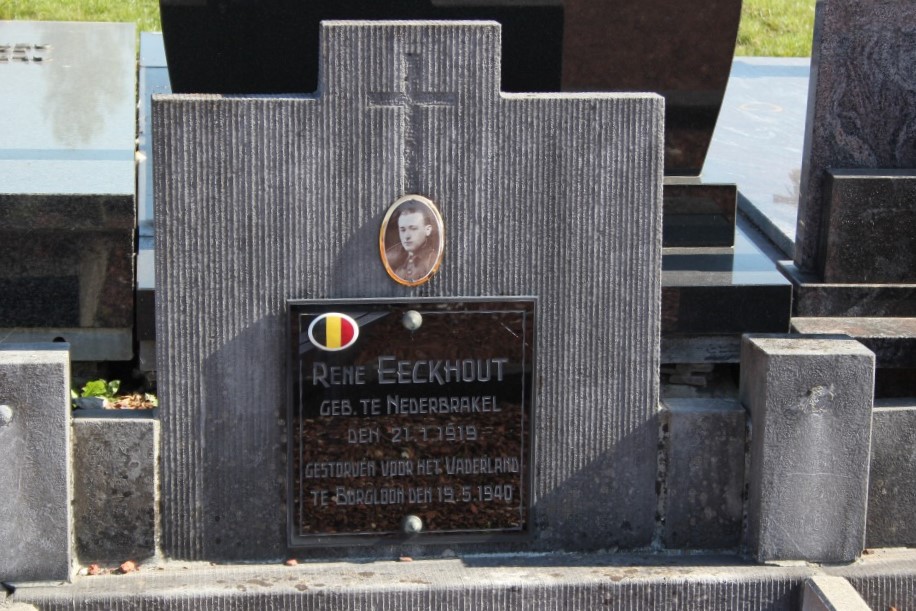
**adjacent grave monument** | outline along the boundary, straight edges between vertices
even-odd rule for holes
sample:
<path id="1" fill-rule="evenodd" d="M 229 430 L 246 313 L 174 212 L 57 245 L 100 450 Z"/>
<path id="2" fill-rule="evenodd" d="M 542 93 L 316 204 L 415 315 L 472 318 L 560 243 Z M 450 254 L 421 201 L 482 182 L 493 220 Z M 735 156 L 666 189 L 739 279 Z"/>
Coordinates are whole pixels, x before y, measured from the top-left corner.
<path id="1" fill-rule="evenodd" d="M 913 252 L 916 226 L 916 81 L 909 67 L 916 49 L 916 7 L 909 1 L 885 0 L 864 4 L 851 0 L 830 0 L 817 2 L 794 263 L 783 264 L 784 273 L 794 282 L 793 329 L 803 333 L 842 333 L 859 340 L 876 354 L 875 406 L 894 405 L 894 409 L 873 409 L 875 440 L 873 453 L 867 534 L 870 545 L 912 544 L 913 532 L 893 525 L 910 522 L 909 506 L 916 491 L 912 478 L 898 476 L 916 465 L 894 440 L 916 437 L 913 401 L 916 391 L 916 262 Z"/>
<path id="2" fill-rule="evenodd" d="M 318 94 L 283 97 L 165 96 L 154 100 L 158 318 L 162 412 L 163 549 L 175 558 L 270 560 L 288 554 L 286 507 L 295 502 L 285 484 L 290 471 L 308 477 L 307 463 L 287 462 L 285 449 L 302 430 L 287 420 L 287 354 L 303 341 L 301 325 L 293 338 L 285 328 L 291 300 L 397 299 L 419 311 L 424 321 L 441 302 L 457 301 L 467 311 L 482 297 L 499 308 L 528 296 L 538 299 L 532 322 L 507 322 L 505 331 L 487 316 L 441 314 L 438 332 L 456 336 L 402 351 L 402 340 L 353 346 L 367 355 L 365 364 L 341 352 L 339 366 L 366 364 L 366 380 L 432 378 L 430 362 L 453 359 L 490 362 L 489 376 L 518 376 L 518 365 L 531 358 L 532 397 L 521 412 L 506 395 L 519 392 L 479 380 L 480 392 L 465 391 L 459 398 L 497 396 L 488 408 L 506 408 L 505 432 L 494 415 L 443 414 L 436 395 L 441 425 L 479 446 L 464 450 L 472 469 L 495 469 L 499 457 L 507 479 L 464 474 L 442 485 L 461 497 L 467 485 L 474 501 L 435 505 L 445 529 L 459 526 L 458 519 L 494 501 L 508 512 L 487 519 L 496 529 L 529 531 L 530 542 L 507 544 L 517 549 L 588 549 L 648 546 L 654 531 L 658 389 L 662 150 L 662 99 L 650 94 L 504 94 L 499 89 L 500 28 L 496 23 L 332 22 L 323 24 Z M 390 277 L 380 252 L 380 230 L 390 203 L 418 193 L 441 210 L 446 245 L 438 271 L 426 283 L 410 287 Z M 325 437 L 343 448 L 309 458 L 310 463 L 344 463 L 361 456 L 381 472 L 380 459 L 391 459 L 395 432 L 362 424 L 333 403 L 319 425 L 369 430 Z M 328 508 L 313 533 L 357 534 L 367 528 L 331 493 Z M 448 429 L 435 447 L 400 457 L 415 474 L 450 443 Z M 333 381 L 335 373 L 311 370 L 312 380 Z M 516 336 L 531 324 L 527 351 Z M 396 518 L 372 527 L 391 534 Z M 330 301 L 324 314 L 349 313 Z M 359 397 L 384 399 L 381 409 L 388 410 L 387 393 Z M 426 513 L 416 516 L 429 526 L 438 520 Z M 524 418 L 531 418 L 531 437 L 526 440 Z M 438 432 L 429 424 L 425 431 L 429 443 Z"/>
<path id="3" fill-rule="evenodd" d="M 133 355 L 134 234 L 136 229 L 134 153 L 135 149 L 136 77 L 134 66 L 135 27 L 130 24 L 23 22 L 0 22 L 0 107 L 4 108 L 0 142 L 0 336 L 7 341 L 32 342 L 69 341 L 75 361 L 130 361 Z"/>

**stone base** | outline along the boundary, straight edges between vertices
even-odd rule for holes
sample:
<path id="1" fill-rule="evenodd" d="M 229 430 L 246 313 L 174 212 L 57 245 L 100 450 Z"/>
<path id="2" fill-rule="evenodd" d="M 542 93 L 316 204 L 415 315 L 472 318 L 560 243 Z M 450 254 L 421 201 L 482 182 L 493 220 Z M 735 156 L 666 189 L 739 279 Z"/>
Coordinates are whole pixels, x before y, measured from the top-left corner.
<path id="1" fill-rule="evenodd" d="M 832 284 L 821 282 L 816 275 L 800 271 L 793 262 L 782 261 L 777 264 L 780 271 L 793 283 L 793 316 L 805 317 L 916 317 L 916 284 Z"/>
<path id="2" fill-rule="evenodd" d="M 745 466 L 745 411 L 737 401 L 721 399 L 665 399 L 661 417 L 663 430 L 667 430 L 665 445 L 667 452 L 667 471 L 665 495 L 665 519 L 662 538 L 664 546 L 669 549 L 691 548 L 696 549 L 737 549 L 741 539 Z"/>
<path id="3" fill-rule="evenodd" d="M 877 368 L 916 368 L 916 317 L 906 318 L 830 317 L 797 317 L 792 319 L 792 327 L 795 332 L 807 335 L 830 334 L 840 334 L 847 335 L 859 341 L 875 353 Z M 916 394 L 916 380 L 914 380 L 914 394 Z"/>
<path id="4" fill-rule="evenodd" d="M 916 505 L 916 454 L 913 450 L 916 446 L 916 399 L 876 402 L 873 412 L 872 454 L 870 471 L 866 542 L 867 547 L 916 547 L 916 522 L 913 518 L 913 509 Z"/>
<path id="5" fill-rule="evenodd" d="M 126 560 L 142 561 L 156 554 L 158 514 L 158 462 L 159 424 L 148 411 L 76 410 L 73 415 L 74 523 L 77 556 L 81 563 L 120 563 Z"/>
<path id="6" fill-rule="evenodd" d="M 46 611 L 78 609 L 221 609 L 244 610 L 271 609 L 388 609 L 398 611 L 413 609 L 600 609 L 637 611 L 687 609 L 757 609 L 795 611 L 800 608 L 805 580 L 818 575 L 844 576 L 874 609 L 907 608 L 916 603 L 916 555 L 911 551 L 887 551 L 870 555 L 854 565 L 839 567 L 792 566 L 782 567 L 749 565 L 732 556 L 546 555 L 477 556 L 410 562 L 393 561 L 314 563 L 291 566 L 212 566 L 208 564 L 167 563 L 159 566 L 141 565 L 136 574 L 77 577 L 73 584 L 60 587 L 18 587 L 10 602 L 30 603 Z"/>
<path id="7" fill-rule="evenodd" d="M 827 283 L 916 283 L 916 174 L 911 170 L 884 170 L 880 169 L 852 170 L 827 169 L 825 178 L 824 215 L 825 222 L 817 255 L 818 271 Z"/>

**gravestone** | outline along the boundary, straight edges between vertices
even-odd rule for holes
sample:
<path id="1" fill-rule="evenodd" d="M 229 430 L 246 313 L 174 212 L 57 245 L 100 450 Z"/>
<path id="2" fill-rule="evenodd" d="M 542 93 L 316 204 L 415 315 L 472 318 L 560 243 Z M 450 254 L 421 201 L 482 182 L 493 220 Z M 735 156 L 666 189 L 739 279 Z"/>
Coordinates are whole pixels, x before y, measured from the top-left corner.
<path id="1" fill-rule="evenodd" d="M 656 91 L 666 98 L 666 175 L 700 176 L 724 95 L 734 53 L 741 11 L 741 0 L 670 1 L 652 0 L 641 2 L 581 0 L 564 0 L 565 26 L 563 45 L 563 89 L 578 91 Z M 717 195 L 711 185 L 705 185 L 693 196 L 705 198 L 708 205 L 718 208 L 729 201 L 728 194 Z M 725 188 L 731 192 L 731 207 L 734 208 L 734 185 Z"/>
<path id="2" fill-rule="evenodd" d="M 504 91 L 560 91 L 564 19 L 563 0 L 398 0 L 394 2 L 378 2 L 374 0 L 268 0 L 229 3 L 209 1 L 159 0 L 172 91 L 178 93 L 310 93 L 316 90 L 318 76 L 319 23 L 326 20 L 495 20 L 503 26 L 501 83 Z"/>
<path id="3" fill-rule="evenodd" d="M 891 0 L 862 4 L 853 0 L 833 0 L 817 2 L 799 202 L 794 264 L 783 264 L 784 272 L 794 283 L 793 327 L 831 333 L 846 333 L 870 346 L 879 342 L 876 396 L 911 396 L 916 393 L 916 374 L 912 354 L 916 324 L 916 259 L 912 255 L 916 210 L 913 183 L 916 160 L 916 80 L 908 68 L 916 51 L 916 7 L 910 2 Z"/>
<path id="4" fill-rule="evenodd" d="M 72 551 L 71 469 L 70 458 L 70 364 L 67 344 L 0 344 L 0 498 L 0 582 L 67 580 L 71 577 Z"/>
<path id="5" fill-rule="evenodd" d="M 0 107 L 4 108 L 0 142 L 0 335 L 9 341 L 26 342 L 68 341 L 71 345 L 73 361 L 124 361 L 132 359 L 134 314 L 133 303 L 134 236 L 136 228 L 134 156 L 135 146 L 135 26 L 128 24 L 21 22 L 0 22 Z"/>
<path id="6" fill-rule="evenodd" d="M 797 226 L 795 264 L 803 273 L 817 270 L 828 224 L 828 169 L 876 170 L 879 176 L 887 170 L 916 168 L 916 78 L 908 68 L 916 51 L 916 12 L 912 3 L 905 0 L 880 0 L 863 4 L 855 0 L 819 0 L 817 4 Z M 859 238 L 883 242 L 887 248 L 893 248 L 880 231 L 870 231 L 865 225 Z"/>
<path id="7" fill-rule="evenodd" d="M 499 90 L 500 27 L 491 22 L 326 22 L 322 27 L 318 94 L 286 97 L 166 96 L 154 98 L 157 320 L 162 426 L 163 549 L 176 558 L 273 559 L 286 554 L 287 444 L 292 433 L 287 420 L 288 300 L 383 300 L 536 297 L 530 539 L 514 548 L 572 550 L 648 546 L 655 527 L 661 234 L 662 102 L 658 96 L 633 94 L 503 94 Z M 380 255 L 380 230 L 390 205 L 406 194 L 421 194 L 438 207 L 444 227 L 445 250 L 438 272 L 426 284 L 410 287 L 389 277 Z M 391 547 L 359 550 L 360 554 L 391 554 Z M 432 349 L 427 359 L 448 358 Z"/>

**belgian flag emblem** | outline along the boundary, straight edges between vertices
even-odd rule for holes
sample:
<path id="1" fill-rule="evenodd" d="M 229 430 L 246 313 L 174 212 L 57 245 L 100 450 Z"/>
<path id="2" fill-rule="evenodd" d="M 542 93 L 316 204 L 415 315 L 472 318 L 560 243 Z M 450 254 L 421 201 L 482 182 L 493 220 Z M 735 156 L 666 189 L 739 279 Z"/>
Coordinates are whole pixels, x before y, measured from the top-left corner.
<path id="1" fill-rule="evenodd" d="M 345 314 L 332 312 L 320 315 L 309 325 L 308 334 L 311 343 L 319 349 L 327 351 L 337 351 L 345 349 L 352 345 L 357 340 L 359 333 L 359 326 L 353 318 Z"/>

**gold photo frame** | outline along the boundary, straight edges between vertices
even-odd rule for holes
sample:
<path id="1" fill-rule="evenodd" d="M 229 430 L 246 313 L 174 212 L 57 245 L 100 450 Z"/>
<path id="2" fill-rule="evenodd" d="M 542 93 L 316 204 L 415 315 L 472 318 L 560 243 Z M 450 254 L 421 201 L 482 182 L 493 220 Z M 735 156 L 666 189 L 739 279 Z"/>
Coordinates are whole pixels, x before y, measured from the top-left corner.
<path id="1" fill-rule="evenodd" d="M 445 240 L 444 225 L 440 211 L 431 199 L 417 194 L 408 194 L 399 198 L 389 206 L 382 223 L 379 236 L 380 257 L 388 275 L 397 283 L 407 286 L 417 286 L 428 282 L 438 270 L 443 259 Z"/>

